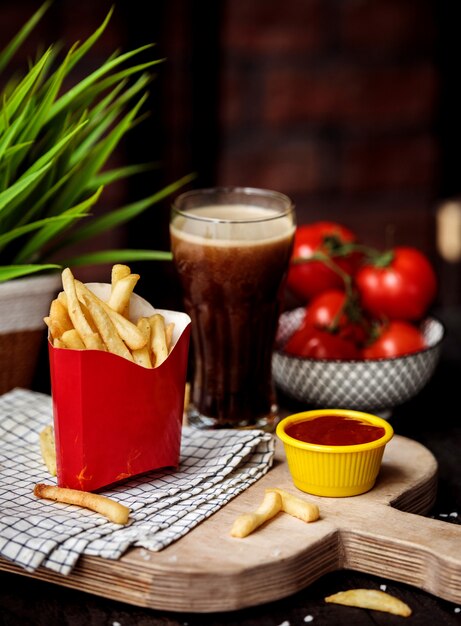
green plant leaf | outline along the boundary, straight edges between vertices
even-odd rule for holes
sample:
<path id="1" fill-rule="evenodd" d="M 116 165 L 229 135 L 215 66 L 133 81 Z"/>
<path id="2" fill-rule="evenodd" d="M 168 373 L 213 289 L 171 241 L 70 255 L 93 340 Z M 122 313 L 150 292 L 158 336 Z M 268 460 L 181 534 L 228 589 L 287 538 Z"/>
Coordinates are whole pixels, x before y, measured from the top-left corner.
<path id="1" fill-rule="evenodd" d="M 12 118 L 21 105 L 31 97 L 34 87 L 42 74 L 51 54 L 51 48 L 45 52 L 37 63 L 31 69 L 20 83 L 16 86 L 14 90 L 3 104 L 2 116 L 0 118 L 0 133 L 4 130 L 8 120 Z"/>
<path id="2" fill-rule="evenodd" d="M 46 89 L 43 89 L 35 100 L 32 115 L 29 116 L 29 122 L 23 125 L 23 130 L 19 140 L 23 140 L 31 141 L 37 138 L 42 130 L 44 121 L 47 117 L 50 109 L 59 92 L 66 74 L 66 67 L 68 55 L 57 71 L 54 72 Z M 15 168 L 20 164 L 16 161 Z"/>
<path id="3" fill-rule="evenodd" d="M 34 162 L 31 166 L 27 171 L 26 174 L 32 173 L 39 169 L 44 165 L 47 164 L 53 160 L 57 154 L 61 152 L 66 144 L 85 126 L 87 122 L 86 121 L 73 128 L 71 128 L 70 131 L 41 156 L 37 159 Z"/>
<path id="4" fill-rule="evenodd" d="M 84 43 L 77 47 L 73 50 L 68 66 L 69 71 L 85 56 L 104 32 L 110 20 L 114 10 L 114 7 L 111 7 L 104 20 L 100 26 L 90 35 Z"/>
<path id="5" fill-rule="evenodd" d="M 6 208 L 8 205 L 14 198 L 36 182 L 47 170 L 52 164 L 48 163 L 41 168 L 41 169 L 30 174 L 22 177 L 12 185 L 0 193 L 0 215 L 4 210 L 6 213 Z M 1 225 L 2 221 L 0 216 L 0 232 L 2 231 Z"/>
<path id="6" fill-rule="evenodd" d="M 6 245 L 15 239 L 44 226 L 45 226 L 54 222 L 62 222 L 66 225 L 73 222 L 80 217 L 84 217 L 86 214 L 79 215 L 64 215 L 46 218 L 20 226 L 0 235 L 0 251 Z"/>
<path id="7" fill-rule="evenodd" d="M 143 164 L 135 164 L 104 171 L 100 174 L 95 175 L 92 180 L 92 184 L 96 187 L 108 185 L 119 180 L 128 178 L 135 175 L 156 169 L 160 166 L 156 163 L 145 163 Z"/>
<path id="8" fill-rule="evenodd" d="M 194 175 L 188 175 L 169 185 L 152 195 L 137 202 L 133 203 L 104 215 L 92 219 L 91 222 L 77 229 L 69 238 L 62 242 L 63 246 L 71 245 L 81 241 L 86 240 L 123 224 L 131 220 L 156 203 L 169 196 L 193 179 Z"/>
<path id="9" fill-rule="evenodd" d="M 169 251 L 143 250 L 139 249 L 123 249 L 121 250 L 115 249 L 83 254 L 79 256 L 64 260 L 62 264 L 69 267 L 85 265 L 91 265 L 141 261 L 172 261 L 172 253 Z"/>
<path id="10" fill-rule="evenodd" d="M 50 210 L 50 214 L 54 214 L 61 205 L 67 206 L 75 201 L 81 192 L 87 185 L 91 178 L 99 169 L 103 167 L 106 161 L 113 152 L 121 138 L 129 128 L 131 122 L 144 102 L 145 96 L 138 101 L 134 108 L 121 120 L 108 136 L 95 147 L 90 153 L 86 161 L 81 163 L 77 175 L 70 179 L 63 191 L 54 202 Z"/>
<path id="11" fill-rule="evenodd" d="M 140 73 L 154 65 L 161 63 L 164 59 L 157 60 L 126 68 L 117 73 L 111 74 L 96 82 L 76 97 L 69 105 L 69 110 L 75 110 L 80 109 L 86 106 L 92 105 L 94 110 L 94 103 L 105 93 L 115 85 L 117 86 L 122 83 L 127 84 L 127 80 L 134 75 Z M 153 81 L 154 75 L 149 75 L 149 82 Z"/>
<path id="12" fill-rule="evenodd" d="M 3 282 L 39 272 L 47 272 L 56 269 L 61 269 L 62 266 L 57 264 L 26 264 L 24 265 L 14 265 L 0 266 L 0 282 Z"/>
<path id="13" fill-rule="evenodd" d="M 14 140 L 17 140 L 17 137 L 22 129 L 24 125 L 24 121 L 27 115 L 29 107 L 29 103 L 27 103 L 23 110 L 20 114 L 11 124 L 5 123 L 4 130 L 3 134 L 0 134 L 0 162 L 1 164 L 8 149 L 11 145 Z M 26 143 L 30 145 L 30 141 Z"/>
<path id="14" fill-rule="evenodd" d="M 83 159 L 98 141 L 113 124 L 122 111 L 125 105 L 141 91 L 145 88 L 147 82 L 143 76 L 130 88 L 127 88 L 123 94 L 116 98 L 120 85 L 116 86 L 100 104 L 92 108 L 91 115 L 91 121 L 85 138 L 73 152 L 70 162 L 72 165 Z"/>
<path id="15" fill-rule="evenodd" d="M 0 52 L 0 74 L 4 71 L 11 59 L 41 19 L 52 3 L 52 0 L 46 0 L 39 8 L 15 35 L 8 45 Z"/>
<path id="16" fill-rule="evenodd" d="M 21 222 L 25 223 L 35 218 L 35 216 L 43 214 L 40 212 L 48 205 L 49 201 L 66 182 L 72 174 L 72 171 L 66 173 L 58 179 L 56 183 L 51 182 L 46 188 L 38 197 L 30 198 L 30 202 L 27 203 L 28 209 L 22 214 Z M 89 193 L 93 193 L 100 185 L 96 185 L 93 189 L 89 190 Z M 17 217 L 18 221 L 19 217 Z"/>
<path id="17" fill-rule="evenodd" d="M 55 145 L 51 147 L 48 151 L 35 161 L 23 176 L 13 185 L 0 194 L 0 213 L 3 209 L 3 218 L 11 214 L 15 207 L 14 198 L 28 189 L 27 188 L 31 189 L 31 183 L 35 183 L 39 182 L 39 177 L 32 178 L 37 170 L 41 178 L 52 164 L 53 159 L 62 151 L 64 147 L 80 129 L 83 125 L 73 129 Z M 30 219 L 30 210 L 26 215 L 18 216 L 13 220 L 14 225 L 23 224 L 26 219 Z M 17 193 L 13 196 L 11 192 L 16 189 Z M 24 185 L 20 185 L 21 181 L 24 181 Z M 4 193 L 5 199 L 1 200 Z"/>
<path id="18" fill-rule="evenodd" d="M 88 88 L 94 84 L 98 79 L 111 71 L 116 67 L 129 59 L 135 55 L 140 53 L 152 47 L 154 44 L 147 44 L 136 49 L 120 55 L 104 63 L 96 70 L 81 80 L 58 99 L 54 103 L 49 115 L 48 122 L 55 116 L 59 114 L 62 110 L 72 106 L 73 101 L 82 96 Z M 146 63 L 139 67 L 145 68 L 153 66 L 164 60 L 154 59 L 156 60 Z M 129 75 L 133 70 L 130 67 L 122 72 L 122 76 Z"/>
<path id="19" fill-rule="evenodd" d="M 16 256 L 13 263 L 23 263 L 31 259 L 62 231 L 62 230 L 68 226 L 69 221 L 59 222 L 53 221 L 49 221 L 43 228 L 30 239 Z M 97 201 L 102 191 L 101 187 L 93 195 L 77 205 L 69 209 L 62 214 L 71 218 L 78 219 L 87 214 L 89 210 Z"/>

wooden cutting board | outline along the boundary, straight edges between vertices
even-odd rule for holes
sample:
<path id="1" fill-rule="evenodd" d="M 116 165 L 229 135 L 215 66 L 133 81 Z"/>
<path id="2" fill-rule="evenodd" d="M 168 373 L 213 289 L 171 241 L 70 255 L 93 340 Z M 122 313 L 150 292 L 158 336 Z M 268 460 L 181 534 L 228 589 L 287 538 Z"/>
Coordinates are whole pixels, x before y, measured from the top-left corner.
<path id="1" fill-rule="evenodd" d="M 267 475 L 177 542 L 158 553 L 133 548 L 117 561 L 82 556 L 71 575 L 63 576 L 42 568 L 31 574 L 5 560 L 0 560 L 0 569 L 25 575 L 136 605 L 164 610 L 204 613 L 233 610 L 256 605 L 282 598 L 297 592 L 328 572 L 344 568 L 355 570 L 410 584 L 452 602 L 461 603 L 461 526 L 423 517 L 434 503 L 437 483 L 437 461 L 425 447 L 411 439 L 395 436 L 387 446 L 377 483 L 369 493 L 349 498 L 323 498 L 303 494 L 293 486 L 286 463 L 282 444 L 278 445 L 274 466 Z M 263 498 L 265 487 L 281 487 L 319 505 L 321 518 L 309 525 L 282 512 L 245 539 L 232 538 L 228 532 L 236 516 L 255 509 Z"/>

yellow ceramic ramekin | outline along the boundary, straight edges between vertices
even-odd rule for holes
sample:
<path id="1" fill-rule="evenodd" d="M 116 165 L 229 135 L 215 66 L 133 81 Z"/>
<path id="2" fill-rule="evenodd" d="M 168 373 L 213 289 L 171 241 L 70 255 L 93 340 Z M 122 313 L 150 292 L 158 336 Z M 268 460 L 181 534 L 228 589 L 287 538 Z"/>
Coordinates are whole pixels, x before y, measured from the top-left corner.
<path id="1" fill-rule="evenodd" d="M 279 422 L 276 433 L 283 443 L 290 473 L 296 488 L 311 494 L 332 497 L 342 497 L 358 495 L 370 490 L 374 485 L 380 468 L 385 446 L 393 436 L 394 430 L 387 421 L 377 416 L 359 411 L 343 409 L 320 409 L 302 412 L 289 416 Z M 326 445 L 307 443 L 296 439 L 286 434 L 286 428 L 293 423 L 331 414 L 362 420 L 385 429 L 382 438 L 366 443 L 353 445 Z"/>

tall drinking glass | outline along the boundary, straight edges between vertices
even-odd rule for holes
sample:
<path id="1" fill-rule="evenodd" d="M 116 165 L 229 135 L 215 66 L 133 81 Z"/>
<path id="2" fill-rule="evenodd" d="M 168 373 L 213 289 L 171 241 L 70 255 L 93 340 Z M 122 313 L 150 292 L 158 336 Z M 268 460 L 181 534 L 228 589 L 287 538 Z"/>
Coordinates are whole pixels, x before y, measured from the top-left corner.
<path id="1" fill-rule="evenodd" d="M 188 408 L 189 423 L 202 427 L 254 427 L 271 429 L 278 418 L 272 379 L 271 361 L 286 274 L 292 249 L 295 226 L 294 206 L 287 196 L 274 191 L 249 188 L 210 188 L 187 192 L 179 196 L 173 204 L 170 223 L 171 246 L 175 265 L 182 285 L 185 309 L 192 319 L 192 365 L 191 402 Z"/>

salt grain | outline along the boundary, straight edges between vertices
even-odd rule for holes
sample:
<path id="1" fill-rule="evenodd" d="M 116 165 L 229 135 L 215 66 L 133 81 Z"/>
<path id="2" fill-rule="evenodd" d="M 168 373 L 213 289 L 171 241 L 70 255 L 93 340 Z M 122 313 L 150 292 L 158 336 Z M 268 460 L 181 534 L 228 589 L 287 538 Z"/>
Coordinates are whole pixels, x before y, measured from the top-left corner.
<path id="1" fill-rule="evenodd" d="M 456 607 L 454 610 L 455 613 L 459 613 L 461 612 L 461 608 L 460 607 Z"/>
<path id="2" fill-rule="evenodd" d="M 289 621 L 285 621 L 283 622 L 278 626 L 290 626 L 290 622 Z"/>
<path id="3" fill-rule="evenodd" d="M 177 562 L 178 559 L 177 555 L 173 555 L 168 558 L 169 563 L 170 562 L 173 563 Z"/>
<path id="4" fill-rule="evenodd" d="M 139 553 L 142 559 L 146 561 L 149 561 L 151 558 L 151 556 L 149 552 L 143 548 L 141 548 Z"/>
<path id="5" fill-rule="evenodd" d="M 120 622 L 116 621 L 115 620 L 112 624 L 112 626 L 121 626 Z"/>
<path id="6" fill-rule="evenodd" d="M 315 618 L 311 615 L 308 615 L 304 617 L 304 622 L 312 622 L 314 619 Z"/>
<path id="7" fill-rule="evenodd" d="M 450 517 L 457 518 L 458 516 L 458 512 L 451 512 L 450 515 Z"/>
<path id="8" fill-rule="evenodd" d="M 380 590 L 385 591 L 386 591 L 387 587 L 387 585 L 385 584 L 381 584 L 380 586 Z"/>

